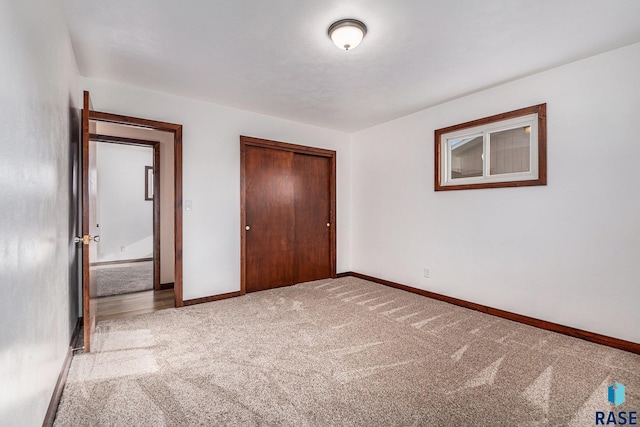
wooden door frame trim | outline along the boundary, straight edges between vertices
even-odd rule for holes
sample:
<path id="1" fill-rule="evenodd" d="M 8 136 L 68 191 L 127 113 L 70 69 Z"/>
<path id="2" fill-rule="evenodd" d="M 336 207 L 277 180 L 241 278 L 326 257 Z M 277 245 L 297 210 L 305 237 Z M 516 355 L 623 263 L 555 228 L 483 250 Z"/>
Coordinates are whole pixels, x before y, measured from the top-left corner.
<path id="1" fill-rule="evenodd" d="M 336 229 L 337 231 L 336 214 L 336 151 L 325 149 L 258 138 L 240 135 L 240 158 L 241 206 L 240 218 L 241 226 L 241 278 L 240 295 L 246 294 L 246 228 L 247 223 L 246 218 L 246 147 L 250 146 L 324 157 L 329 158 L 331 163 L 330 182 L 330 222 L 332 226 L 330 228 L 330 250 L 331 276 L 335 278 L 336 275 L 337 243 Z"/>
<path id="2" fill-rule="evenodd" d="M 153 207 L 153 234 L 154 236 L 153 249 L 154 291 L 160 291 L 161 263 L 161 182 L 160 147 L 159 142 L 153 146 L 154 153 L 153 164 Z M 145 187 L 145 195 L 148 195 L 148 189 Z M 145 175 L 145 183 L 148 182 Z M 145 172 L 146 175 L 146 167 Z"/>
<path id="3" fill-rule="evenodd" d="M 154 192 L 152 212 L 153 220 L 153 288 L 157 291 L 161 290 L 160 283 L 160 278 L 161 272 L 160 268 L 161 252 L 161 208 L 160 174 L 161 169 L 160 162 L 160 141 L 156 141 L 99 134 L 89 134 L 90 140 L 98 142 L 139 147 L 147 147 L 153 149 L 153 178 Z M 145 178 L 145 194 L 147 194 L 147 182 Z"/>
<path id="4" fill-rule="evenodd" d="M 146 128 L 173 133 L 174 137 L 174 248 L 175 255 L 174 288 L 174 301 L 176 307 L 183 307 L 183 261 L 182 257 L 183 223 L 182 207 L 183 201 L 182 174 L 183 167 L 182 162 L 182 125 L 109 113 L 90 110 L 88 112 L 90 120 L 100 121 Z M 159 180 L 159 174 L 154 174 L 154 185 L 156 179 Z"/>
<path id="5" fill-rule="evenodd" d="M 102 142 L 119 144 L 123 145 L 142 146 L 154 146 L 161 142 L 159 141 L 142 139 L 126 137 L 121 137 L 110 135 L 98 134 L 90 133 L 89 135 L 90 139 L 98 142 Z"/>

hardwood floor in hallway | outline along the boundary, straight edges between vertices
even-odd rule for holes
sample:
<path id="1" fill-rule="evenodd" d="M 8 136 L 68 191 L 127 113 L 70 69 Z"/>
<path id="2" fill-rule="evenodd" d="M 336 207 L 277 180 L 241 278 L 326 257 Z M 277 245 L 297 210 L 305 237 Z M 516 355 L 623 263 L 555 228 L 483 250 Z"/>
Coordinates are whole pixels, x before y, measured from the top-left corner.
<path id="1" fill-rule="evenodd" d="M 174 290 L 172 289 L 157 291 L 145 291 L 111 296 L 99 297 L 98 299 L 96 320 L 98 321 L 120 318 L 140 314 L 152 312 L 174 307 Z"/>

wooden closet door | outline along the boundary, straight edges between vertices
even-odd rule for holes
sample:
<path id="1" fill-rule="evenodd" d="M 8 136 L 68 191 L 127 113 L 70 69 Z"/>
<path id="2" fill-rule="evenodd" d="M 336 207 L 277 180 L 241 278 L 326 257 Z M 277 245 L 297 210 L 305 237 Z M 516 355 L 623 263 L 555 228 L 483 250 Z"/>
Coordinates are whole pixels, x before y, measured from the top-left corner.
<path id="1" fill-rule="evenodd" d="M 331 214 L 330 193 L 331 159 L 326 157 L 301 154 L 296 153 L 293 159 L 294 197 L 295 230 L 294 259 L 294 282 L 298 283 L 331 277 L 331 253 L 330 249 L 331 237 L 330 230 Z"/>
<path id="2" fill-rule="evenodd" d="M 241 160 L 241 293 L 257 291 L 308 281 L 331 277 L 336 273 L 335 197 L 336 151 L 241 136 L 240 141 Z"/>
<path id="3" fill-rule="evenodd" d="M 294 180 L 292 176 L 294 153 L 290 152 L 259 147 L 247 146 L 245 153 L 246 265 L 246 291 L 250 292 L 268 289 L 274 287 L 294 284 L 294 254 L 295 234 L 294 201 Z"/>

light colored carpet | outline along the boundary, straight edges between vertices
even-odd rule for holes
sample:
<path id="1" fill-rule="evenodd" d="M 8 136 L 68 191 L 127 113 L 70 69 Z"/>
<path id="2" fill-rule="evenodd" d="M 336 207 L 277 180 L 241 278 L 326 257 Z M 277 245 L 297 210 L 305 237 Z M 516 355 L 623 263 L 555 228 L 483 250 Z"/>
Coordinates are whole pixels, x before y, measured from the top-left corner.
<path id="1" fill-rule="evenodd" d="M 538 329 L 351 277 L 311 282 L 215 302 L 98 323 L 95 353 L 74 356 L 56 420 L 56 426 L 92 426 L 115 425 L 138 426 L 239 425 L 364 425 L 495 426 L 594 425 L 595 412 L 616 409 L 607 402 L 607 387 L 616 380 L 626 386 L 627 400 L 618 410 L 638 410 L 640 405 L 640 356 Z"/>
<path id="2" fill-rule="evenodd" d="M 95 267 L 96 271 L 97 297 L 144 291 L 153 289 L 153 261 L 145 261 L 126 264 L 119 264 L 100 266 Z"/>

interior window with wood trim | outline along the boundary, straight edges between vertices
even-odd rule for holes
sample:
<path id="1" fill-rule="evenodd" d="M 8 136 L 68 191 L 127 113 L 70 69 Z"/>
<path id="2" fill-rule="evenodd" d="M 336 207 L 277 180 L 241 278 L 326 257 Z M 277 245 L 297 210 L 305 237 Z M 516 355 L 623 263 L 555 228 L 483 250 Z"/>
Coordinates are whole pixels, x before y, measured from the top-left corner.
<path id="1" fill-rule="evenodd" d="M 436 130 L 434 135 L 435 155 L 435 191 L 506 187 L 546 185 L 546 103 L 476 120 Z"/>

